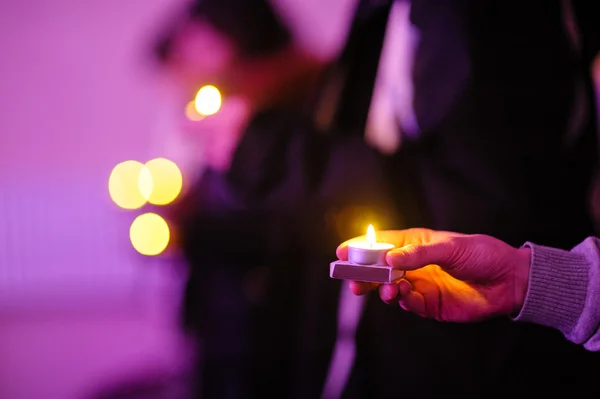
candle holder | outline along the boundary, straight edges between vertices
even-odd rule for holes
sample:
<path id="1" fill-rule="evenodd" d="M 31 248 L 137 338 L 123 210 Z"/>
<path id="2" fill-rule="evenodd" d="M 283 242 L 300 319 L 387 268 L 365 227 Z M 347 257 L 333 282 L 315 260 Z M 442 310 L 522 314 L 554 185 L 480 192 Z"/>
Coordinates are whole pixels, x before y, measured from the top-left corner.
<path id="1" fill-rule="evenodd" d="M 335 261 L 330 264 L 330 277 L 336 279 L 361 281 L 362 282 L 385 283 L 392 283 L 399 280 L 404 277 L 405 272 L 394 268 L 386 264 L 386 256 L 388 251 L 394 248 L 392 244 L 376 242 L 375 232 L 373 226 L 369 225 L 367 232 L 367 241 L 362 241 L 352 242 L 348 244 L 348 261 Z"/>

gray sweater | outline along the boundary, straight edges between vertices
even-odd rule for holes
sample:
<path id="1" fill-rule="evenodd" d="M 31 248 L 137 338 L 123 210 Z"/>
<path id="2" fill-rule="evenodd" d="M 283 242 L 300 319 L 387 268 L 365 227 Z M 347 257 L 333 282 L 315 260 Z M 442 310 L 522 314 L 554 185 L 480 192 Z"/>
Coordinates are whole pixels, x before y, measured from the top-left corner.
<path id="1" fill-rule="evenodd" d="M 532 253 L 529 285 L 523 308 L 515 320 L 539 324 L 557 329 L 562 332 L 567 339 L 586 348 L 591 351 L 600 351 L 600 238 L 589 237 L 569 251 L 541 246 L 528 242 L 523 245 L 530 248 Z"/>

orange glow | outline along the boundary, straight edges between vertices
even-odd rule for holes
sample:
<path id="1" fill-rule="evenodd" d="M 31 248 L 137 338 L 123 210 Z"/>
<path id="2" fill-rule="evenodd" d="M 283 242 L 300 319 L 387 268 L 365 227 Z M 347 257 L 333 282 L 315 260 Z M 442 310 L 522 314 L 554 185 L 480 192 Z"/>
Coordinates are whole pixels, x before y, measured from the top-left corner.
<path id="1" fill-rule="evenodd" d="M 146 213 L 137 217 L 133 222 L 130 228 L 130 239 L 134 249 L 143 255 L 150 256 L 154 256 L 163 252 L 169 244 L 170 238 L 170 231 L 167 222 L 160 216 L 154 213 Z"/>
<path id="2" fill-rule="evenodd" d="M 129 160 L 120 163 L 114 167 L 110 175 L 108 185 L 109 193 L 112 200 L 120 207 L 124 209 L 137 209 L 143 206 L 148 201 L 140 191 L 140 180 L 144 181 L 147 187 L 148 172 L 144 170 L 144 165 L 137 161 Z"/>
<path id="3" fill-rule="evenodd" d="M 194 100 L 195 110 L 200 116 L 207 116 L 212 115 L 218 112 L 221 106 L 222 99 L 219 90 L 215 87 L 211 85 L 207 85 L 199 89 L 196 95 Z"/>
<path id="4" fill-rule="evenodd" d="M 375 245 L 376 241 L 376 234 L 374 228 L 372 224 L 370 224 L 367 229 L 367 241 L 370 246 L 371 246 Z"/>
<path id="5" fill-rule="evenodd" d="M 204 119 L 204 116 L 199 114 L 196 110 L 195 102 L 194 101 L 190 101 L 186 106 L 185 110 L 185 114 L 188 119 L 192 121 L 200 121 Z"/>

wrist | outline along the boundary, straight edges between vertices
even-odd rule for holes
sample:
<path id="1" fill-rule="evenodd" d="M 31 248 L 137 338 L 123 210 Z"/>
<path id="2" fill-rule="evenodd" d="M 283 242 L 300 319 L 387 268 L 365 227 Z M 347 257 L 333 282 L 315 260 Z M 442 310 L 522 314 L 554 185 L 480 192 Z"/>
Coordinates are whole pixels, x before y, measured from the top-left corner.
<path id="1" fill-rule="evenodd" d="M 512 313 L 517 314 L 520 312 L 524 304 L 528 289 L 531 264 L 531 249 L 528 247 L 523 247 L 516 250 L 516 261 L 514 267 L 514 279 L 513 306 Z"/>

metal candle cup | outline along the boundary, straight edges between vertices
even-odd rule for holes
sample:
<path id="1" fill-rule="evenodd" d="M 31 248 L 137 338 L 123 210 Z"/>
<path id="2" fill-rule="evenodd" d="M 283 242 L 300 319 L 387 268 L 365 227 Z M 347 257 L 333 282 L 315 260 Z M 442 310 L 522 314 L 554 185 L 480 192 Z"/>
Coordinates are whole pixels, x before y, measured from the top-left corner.
<path id="1" fill-rule="evenodd" d="M 394 248 L 394 245 L 386 243 L 355 242 L 355 243 L 348 243 L 348 261 L 354 263 L 361 265 L 387 265 L 386 256 L 388 251 Z"/>
<path id="2" fill-rule="evenodd" d="M 366 241 L 359 241 L 349 242 L 347 246 L 348 254 L 348 261 L 335 261 L 330 264 L 330 277 L 336 279 L 378 283 L 392 283 L 398 281 L 404 277 L 405 272 L 401 270 L 395 269 L 391 266 L 387 265 L 386 258 L 387 252 L 394 248 L 394 244 L 384 243 L 378 243 L 376 240 L 376 234 L 372 225 L 369 225 L 367 230 Z"/>

